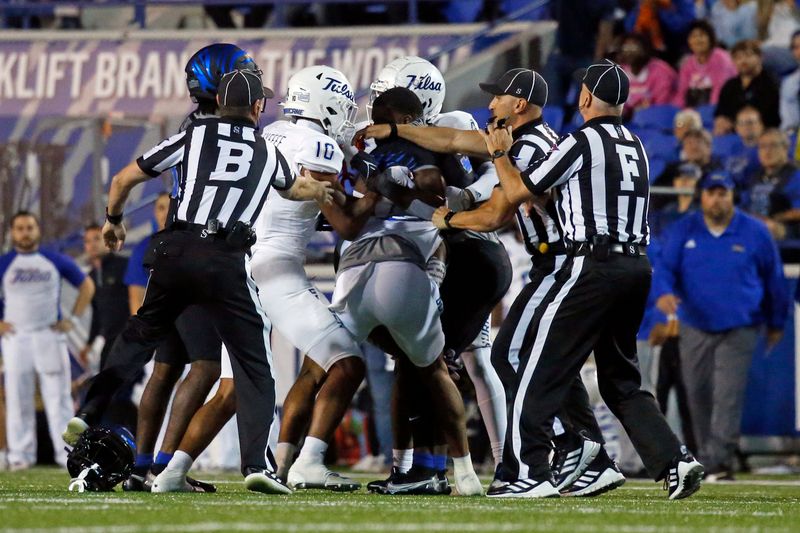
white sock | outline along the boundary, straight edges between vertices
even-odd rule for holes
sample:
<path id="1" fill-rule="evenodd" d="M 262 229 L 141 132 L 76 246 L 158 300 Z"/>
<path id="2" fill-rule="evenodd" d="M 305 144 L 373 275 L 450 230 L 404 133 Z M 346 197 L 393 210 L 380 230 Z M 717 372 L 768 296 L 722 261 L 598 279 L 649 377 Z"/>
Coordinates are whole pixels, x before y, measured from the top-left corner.
<path id="1" fill-rule="evenodd" d="M 277 465 L 276 475 L 282 479 L 286 479 L 286 477 L 293 461 L 297 449 L 296 445 L 286 442 L 279 442 L 276 447 L 275 457 Z"/>
<path id="2" fill-rule="evenodd" d="M 393 449 L 392 452 L 393 462 L 393 466 L 397 468 L 402 473 L 407 473 L 411 468 L 413 464 L 413 449 Z"/>
<path id="3" fill-rule="evenodd" d="M 323 440 L 310 436 L 305 439 L 298 458 L 298 462 L 322 464 L 324 464 L 324 457 L 328 447 L 328 444 Z"/>
<path id="4" fill-rule="evenodd" d="M 461 477 L 465 475 L 474 474 L 474 470 L 470 454 L 467 454 L 466 456 L 458 458 L 453 457 L 454 475 L 456 477 Z"/>
<path id="5" fill-rule="evenodd" d="M 168 464 L 166 469 L 179 472 L 186 475 L 192 467 L 193 461 L 192 457 L 187 453 L 180 450 L 177 450 L 173 455 Z"/>
<path id="6" fill-rule="evenodd" d="M 495 469 L 502 461 L 504 446 L 504 441 L 490 442 L 493 457 L 495 465 Z"/>

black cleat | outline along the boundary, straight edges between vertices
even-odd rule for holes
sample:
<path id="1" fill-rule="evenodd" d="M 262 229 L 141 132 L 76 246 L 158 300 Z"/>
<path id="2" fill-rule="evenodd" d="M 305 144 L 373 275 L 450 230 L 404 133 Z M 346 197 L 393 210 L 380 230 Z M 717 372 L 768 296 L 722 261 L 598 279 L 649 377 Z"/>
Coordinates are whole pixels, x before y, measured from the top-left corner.
<path id="1" fill-rule="evenodd" d="M 212 493 L 216 493 L 217 489 L 215 485 L 211 483 L 198 480 L 188 476 L 186 476 L 186 482 L 195 489 L 195 492 Z"/>
<path id="2" fill-rule="evenodd" d="M 704 473 L 704 469 L 701 463 L 697 461 L 685 446 L 681 446 L 681 452 L 669 464 L 664 482 L 664 489 L 668 491 L 668 496 L 670 500 L 680 499 L 688 497 L 700 489 Z"/>
<path id="3" fill-rule="evenodd" d="M 389 477 L 383 480 L 376 480 L 368 483 L 366 487 L 369 492 L 376 493 L 385 494 L 385 490 L 387 485 L 391 482 L 398 479 L 403 475 L 398 468 L 393 466 L 390 473 Z"/>
<path id="4" fill-rule="evenodd" d="M 596 496 L 615 489 L 621 486 L 625 483 L 625 478 L 615 463 L 608 455 L 605 449 L 601 447 L 601 449 L 597 456 L 588 466 L 582 476 L 566 489 L 560 492 L 564 496 L 581 496 L 585 497 Z"/>
<path id="5" fill-rule="evenodd" d="M 151 492 L 152 482 L 154 478 L 149 472 L 143 476 L 136 474 L 131 474 L 122 484 L 123 491 L 128 492 Z"/>
<path id="6" fill-rule="evenodd" d="M 581 477 L 602 448 L 600 444 L 589 439 L 580 434 L 572 432 L 567 432 L 555 438 L 556 449 L 551 468 L 554 475 L 556 489 L 562 493 Z"/>

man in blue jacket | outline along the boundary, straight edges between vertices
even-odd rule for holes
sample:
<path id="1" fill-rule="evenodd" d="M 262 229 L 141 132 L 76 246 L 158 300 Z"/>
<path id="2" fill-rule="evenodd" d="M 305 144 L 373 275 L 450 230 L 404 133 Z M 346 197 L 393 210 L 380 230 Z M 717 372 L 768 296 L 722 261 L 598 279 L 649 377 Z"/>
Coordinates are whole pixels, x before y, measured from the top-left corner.
<path id="1" fill-rule="evenodd" d="M 680 320 L 680 359 L 700 458 L 707 467 L 708 479 L 732 479 L 731 462 L 740 432 L 741 415 L 748 370 L 761 327 L 766 325 L 769 348 L 780 340 L 788 311 L 788 294 L 777 249 L 764 223 L 734 208 L 733 199 L 734 182 L 729 173 L 719 171 L 707 176 L 701 184 L 701 210 L 685 217 L 670 227 L 662 253 L 660 267 L 655 271 L 653 291 L 661 311 Z"/>

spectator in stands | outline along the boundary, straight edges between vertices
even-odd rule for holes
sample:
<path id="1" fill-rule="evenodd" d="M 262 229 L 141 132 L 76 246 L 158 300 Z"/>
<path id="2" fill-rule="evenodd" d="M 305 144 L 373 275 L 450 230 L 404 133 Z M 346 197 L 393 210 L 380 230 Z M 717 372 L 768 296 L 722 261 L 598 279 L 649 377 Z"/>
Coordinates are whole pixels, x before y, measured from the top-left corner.
<path id="1" fill-rule="evenodd" d="M 700 20 L 691 24 L 687 40 L 691 54 L 685 57 L 679 69 L 678 86 L 674 101 L 675 105 L 679 107 L 694 107 L 717 103 L 721 89 L 725 82 L 736 75 L 736 69 L 728 52 L 718 47 L 714 30 L 706 21 Z"/>
<path id="2" fill-rule="evenodd" d="M 792 35 L 800 29 L 800 12 L 794 0 L 758 0 L 758 26 L 763 54 L 764 67 L 778 77 L 790 72 L 795 67 L 795 62 L 790 51 L 786 49 L 786 44 L 790 42 Z"/>
<path id="3" fill-rule="evenodd" d="M 758 35 L 758 30 L 756 21 L 757 3 L 749 0 L 717 0 L 711 8 L 709 20 L 714 29 L 719 40 L 726 48 L 730 48 L 740 41 L 750 39 L 756 39 Z"/>
<path id="4" fill-rule="evenodd" d="M 707 479 L 732 478 L 732 460 L 739 436 L 743 400 L 748 371 L 760 329 L 766 324 L 770 349 L 780 340 L 788 312 L 788 296 L 779 253 L 764 224 L 733 207 L 734 181 L 724 173 L 713 173 L 701 182 L 701 209 L 677 222 L 669 230 L 654 277 L 654 289 L 658 309 L 668 316 L 677 316 L 680 321 L 680 361 L 687 392 L 700 459 L 706 467 Z"/>
<path id="5" fill-rule="evenodd" d="M 784 130 L 796 130 L 800 125 L 800 31 L 796 31 L 791 37 L 790 48 L 797 67 L 792 73 L 784 78 L 780 87 L 780 106 L 781 128 Z"/>
<path id="6" fill-rule="evenodd" d="M 624 25 L 627 32 L 634 32 L 644 35 L 654 50 L 670 62 L 675 62 L 678 58 L 691 24 L 695 17 L 695 8 L 693 0 L 637 0 L 626 16 Z"/>
<path id="7" fill-rule="evenodd" d="M 735 135 L 726 143 L 725 149 L 714 154 L 722 160 L 724 168 L 730 172 L 740 192 L 747 188 L 749 182 L 757 171 L 759 166 L 758 157 L 758 140 L 764 130 L 764 125 L 759 112 L 754 106 L 746 105 L 737 112 L 735 124 Z M 721 143 L 723 139 L 716 139 Z"/>
<path id="8" fill-rule="evenodd" d="M 743 206 L 750 213 L 763 220 L 775 239 L 794 238 L 800 237 L 800 170 L 788 157 L 789 140 L 781 130 L 771 129 L 764 132 L 758 140 L 758 157 L 760 164 L 759 172 L 755 175 L 745 196 Z"/>
<path id="9" fill-rule="evenodd" d="M 672 181 L 672 187 L 689 192 L 675 196 L 666 197 L 660 208 L 650 211 L 649 224 L 653 236 L 661 236 L 665 234 L 670 226 L 690 211 L 696 208 L 696 196 L 694 192 L 703 172 L 697 164 L 686 162 L 678 166 L 676 174 Z"/>
<path id="10" fill-rule="evenodd" d="M 759 110 L 763 122 L 766 127 L 772 128 L 780 126 L 779 105 L 779 90 L 778 85 L 772 75 L 763 69 L 760 46 L 757 41 L 749 40 L 737 43 L 732 50 L 732 56 L 738 75 L 726 82 L 721 91 L 718 103 L 714 115 L 714 135 L 720 135 L 731 132 L 734 128 L 734 121 L 739 110 L 749 104 Z"/>
<path id="11" fill-rule="evenodd" d="M 682 142 L 684 135 L 691 130 L 699 130 L 703 129 L 702 118 L 696 110 L 688 108 L 680 111 L 675 115 L 673 126 L 673 136 L 680 142 Z"/>
<path id="12" fill-rule="evenodd" d="M 624 70 L 628 73 L 630 80 L 629 96 L 625 106 L 625 111 L 634 112 L 638 109 L 656 105 L 669 104 L 673 97 L 677 76 L 673 68 L 663 60 L 653 57 L 647 40 L 639 34 L 628 34 L 623 38 L 620 50 L 620 61 Z"/>
<path id="13" fill-rule="evenodd" d="M 721 168 L 722 162 L 712 155 L 712 138 L 708 131 L 701 129 L 693 129 L 686 132 L 683 137 L 681 144 L 681 151 L 678 160 L 670 162 L 665 168 L 662 174 L 656 179 L 655 184 L 661 186 L 672 186 L 674 180 L 680 173 L 681 166 L 687 163 L 693 164 L 699 168 L 703 175 L 713 170 Z"/>
<path id="14" fill-rule="evenodd" d="M 568 92 L 573 85 L 573 76 L 576 71 L 603 57 L 610 45 L 612 39 L 614 11 L 617 5 L 617 0 L 557 0 L 553 6 L 554 19 L 558 22 L 555 47 L 546 64 L 543 75 L 549 86 L 549 105 L 563 106 L 567 101 Z"/>
<path id="15" fill-rule="evenodd" d="M 88 363 L 88 355 L 94 343 L 101 337 L 103 345 L 99 361 L 101 367 L 117 335 L 123 330 L 129 316 L 128 289 L 123 279 L 127 268 L 127 259 L 108 250 L 103 241 L 101 225 L 91 224 L 84 229 L 84 251 L 90 267 L 89 278 L 93 280 L 96 290 L 91 302 L 92 314 L 91 324 L 86 346 L 80 353 L 81 363 L 86 367 Z"/>

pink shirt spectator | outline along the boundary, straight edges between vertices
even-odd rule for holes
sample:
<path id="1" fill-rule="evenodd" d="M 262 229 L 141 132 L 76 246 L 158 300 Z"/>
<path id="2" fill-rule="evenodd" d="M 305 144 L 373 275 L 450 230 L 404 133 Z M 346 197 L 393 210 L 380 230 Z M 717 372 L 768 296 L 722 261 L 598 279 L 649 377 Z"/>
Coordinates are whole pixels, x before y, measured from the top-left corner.
<path id="1" fill-rule="evenodd" d="M 633 74 L 630 65 L 621 65 L 630 78 L 630 89 L 629 96 L 626 102 L 626 107 L 633 109 L 655 105 L 672 104 L 677 77 L 675 70 L 667 62 L 653 57 L 637 75 Z"/>
<path id="2" fill-rule="evenodd" d="M 678 90 L 673 103 L 680 108 L 709 104 L 716 104 L 722 87 L 727 80 L 738 75 L 729 53 L 723 49 L 715 48 L 711 53 L 707 62 L 702 65 L 693 54 L 686 56 L 679 69 Z"/>

